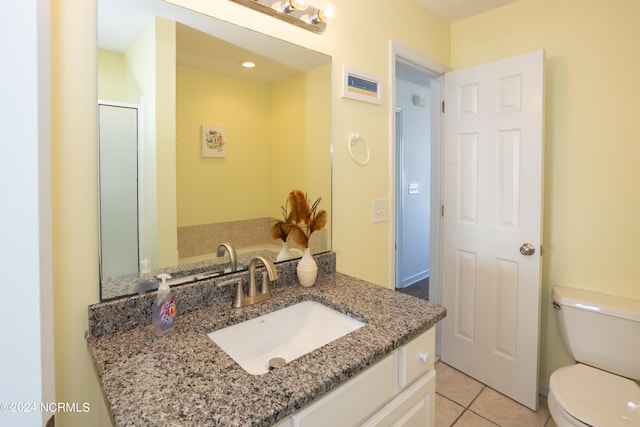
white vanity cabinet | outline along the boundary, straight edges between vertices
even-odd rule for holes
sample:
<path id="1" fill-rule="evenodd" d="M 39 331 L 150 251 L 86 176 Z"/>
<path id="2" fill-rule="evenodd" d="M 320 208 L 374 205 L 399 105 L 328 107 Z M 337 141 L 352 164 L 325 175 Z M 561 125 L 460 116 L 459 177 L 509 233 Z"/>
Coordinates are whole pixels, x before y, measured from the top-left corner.
<path id="1" fill-rule="evenodd" d="M 419 427 L 434 426 L 435 410 L 435 372 L 434 368 L 435 348 L 435 328 L 431 328 L 413 340 L 397 349 L 386 357 L 325 396 L 277 424 L 278 427 L 285 427 L 366 426 L 370 427 L 395 426 Z"/>

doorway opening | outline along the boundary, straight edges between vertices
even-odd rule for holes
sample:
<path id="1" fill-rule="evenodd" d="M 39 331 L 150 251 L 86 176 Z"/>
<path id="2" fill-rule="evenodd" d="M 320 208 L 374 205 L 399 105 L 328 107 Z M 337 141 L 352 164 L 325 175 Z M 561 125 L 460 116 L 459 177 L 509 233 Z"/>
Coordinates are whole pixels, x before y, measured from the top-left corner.
<path id="1" fill-rule="evenodd" d="M 399 44 L 391 42 L 392 89 L 395 112 L 392 118 L 393 140 L 391 152 L 392 161 L 391 190 L 394 207 L 393 241 L 392 282 L 396 290 L 438 303 L 440 299 L 439 270 L 441 241 L 440 224 L 440 181 L 440 143 L 442 88 L 442 76 L 447 68 Z"/>
<path id="2" fill-rule="evenodd" d="M 431 105 L 425 101 L 430 98 L 430 77 L 424 73 L 410 65 L 397 61 L 396 66 L 396 230 L 396 275 L 395 286 L 397 290 L 428 300 L 428 295 L 430 268 L 430 192 L 431 172 L 430 163 L 431 151 L 430 129 L 431 123 L 429 111 Z"/>

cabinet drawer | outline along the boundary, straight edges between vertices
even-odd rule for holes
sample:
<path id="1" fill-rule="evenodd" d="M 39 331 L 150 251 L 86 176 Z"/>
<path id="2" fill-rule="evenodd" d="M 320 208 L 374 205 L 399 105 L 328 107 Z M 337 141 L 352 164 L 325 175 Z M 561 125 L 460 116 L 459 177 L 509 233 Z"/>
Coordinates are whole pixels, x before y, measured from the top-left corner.
<path id="1" fill-rule="evenodd" d="M 334 391 L 292 416 L 293 426 L 305 427 L 316 426 L 322 427 L 331 426 L 354 426 L 358 425 L 380 407 L 393 398 L 393 394 L 397 365 L 397 351 L 374 365 Z"/>
<path id="2" fill-rule="evenodd" d="M 364 423 L 360 427 L 434 427 L 435 423 L 435 395 L 436 377 L 435 370 L 431 370 L 429 373 L 421 377 L 394 399 Z"/>
<path id="3" fill-rule="evenodd" d="M 399 357 L 398 386 L 402 388 L 416 380 L 419 377 L 433 368 L 435 356 L 435 329 L 433 327 L 405 345 L 399 348 L 398 353 Z"/>

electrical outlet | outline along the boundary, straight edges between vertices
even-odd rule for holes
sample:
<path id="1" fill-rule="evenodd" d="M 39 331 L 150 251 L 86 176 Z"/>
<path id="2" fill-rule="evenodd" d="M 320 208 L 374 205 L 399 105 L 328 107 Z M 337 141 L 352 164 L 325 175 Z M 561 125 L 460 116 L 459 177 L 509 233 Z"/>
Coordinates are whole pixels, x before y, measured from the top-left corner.
<path id="1" fill-rule="evenodd" d="M 384 199 L 373 199 L 372 202 L 372 223 L 379 223 L 387 221 L 387 201 Z"/>

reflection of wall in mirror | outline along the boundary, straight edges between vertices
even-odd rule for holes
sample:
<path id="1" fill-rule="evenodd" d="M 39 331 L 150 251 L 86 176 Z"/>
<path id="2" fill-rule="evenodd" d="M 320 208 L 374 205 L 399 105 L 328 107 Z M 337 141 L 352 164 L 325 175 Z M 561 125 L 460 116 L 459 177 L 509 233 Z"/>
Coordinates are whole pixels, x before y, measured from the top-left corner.
<path id="1" fill-rule="evenodd" d="M 154 17 L 145 27 L 124 53 L 98 50 L 98 99 L 131 103 L 142 103 L 144 113 L 143 122 L 143 188 L 140 213 L 143 232 L 141 258 L 151 259 L 151 268 L 178 264 L 177 247 L 175 201 L 175 60 L 175 21 Z"/>
<path id="2" fill-rule="evenodd" d="M 181 235 L 197 226 L 225 223 L 231 223 L 262 218 L 281 218 L 280 206 L 284 205 L 288 192 L 295 188 L 301 188 L 314 198 L 323 197 L 327 210 L 330 199 L 330 172 L 326 166 L 330 163 L 330 66 L 326 66 L 271 84 L 259 83 L 180 66 L 177 70 L 177 137 L 180 144 L 177 157 L 177 177 L 178 245 L 182 242 Z M 225 159 L 204 159 L 199 154 L 199 128 L 201 123 L 213 120 L 226 124 L 230 151 Z M 179 247 L 180 256 L 193 256 L 196 249 L 192 246 L 188 249 Z M 273 243 L 265 229 L 261 241 L 255 241 L 253 245 Z M 211 236 L 210 246 L 225 237 Z M 245 246 L 245 241 L 232 242 L 236 246 Z M 202 254 L 212 248 L 201 247 Z M 323 247 L 328 251 L 328 241 Z"/>
<path id="3" fill-rule="evenodd" d="M 270 118 L 273 123 L 274 134 L 272 139 L 271 167 L 273 176 L 270 199 L 271 216 L 280 217 L 280 208 L 289 192 L 296 188 L 305 191 L 312 200 L 322 197 L 321 208 L 331 211 L 331 170 L 326 166 L 331 164 L 330 142 L 331 138 L 331 66 L 327 65 L 293 78 L 275 84 L 272 94 L 272 113 Z M 297 104 L 286 100 L 294 98 L 297 93 Z"/>
<path id="4" fill-rule="evenodd" d="M 268 122 L 269 94 L 267 85 L 178 65 L 177 70 L 176 124 L 179 146 L 177 150 L 177 203 L 178 227 L 198 225 L 267 216 L 268 208 L 269 162 Z M 205 158 L 201 157 L 200 132 L 201 123 L 224 123 L 227 133 L 228 149 L 226 158 Z"/>

